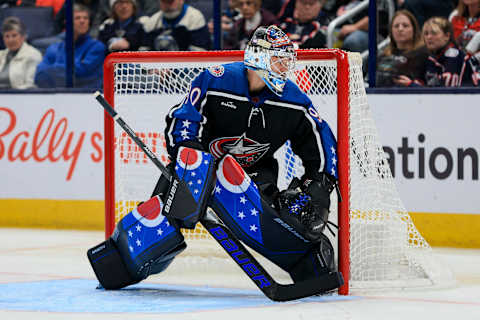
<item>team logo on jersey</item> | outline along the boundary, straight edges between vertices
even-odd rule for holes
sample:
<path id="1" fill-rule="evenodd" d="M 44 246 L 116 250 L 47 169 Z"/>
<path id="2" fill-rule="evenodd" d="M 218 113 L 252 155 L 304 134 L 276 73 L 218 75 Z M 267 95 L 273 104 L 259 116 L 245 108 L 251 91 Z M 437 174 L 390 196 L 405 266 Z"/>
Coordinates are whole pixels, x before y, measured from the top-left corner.
<path id="1" fill-rule="evenodd" d="M 308 111 L 311 116 L 315 118 L 321 123 L 322 121 L 322 119 L 317 111 L 314 107 L 309 107 Z"/>
<path id="2" fill-rule="evenodd" d="M 235 157 L 235 158 L 242 167 L 247 167 L 251 166 L 259 160 L 270 149 L 270 143 L 262 144 L 247 137 L 245 133 L 241 136 L 233 137 L 224 137 L 213 140 L 209 146 L 210 151 L 216 158 L 220 158 L 226 154 L 230 154 Z"/>
<path id="3" fill-rule="evenodd" d="M 224 67 L 220 65 L 216 65 L 218 66 L 213 66 L 209 68 L 208 69 L 209 73 L 216 77 L 221 77 L 224 73 Z"/>
<path id="4" fill-rule="evenodd" d="M 459 50 L 456 48 L 452 48 L 454 47 L 447 49 L 444 55 L 447 57 L 454 58 L 458 56 L 459 54 Z"/>

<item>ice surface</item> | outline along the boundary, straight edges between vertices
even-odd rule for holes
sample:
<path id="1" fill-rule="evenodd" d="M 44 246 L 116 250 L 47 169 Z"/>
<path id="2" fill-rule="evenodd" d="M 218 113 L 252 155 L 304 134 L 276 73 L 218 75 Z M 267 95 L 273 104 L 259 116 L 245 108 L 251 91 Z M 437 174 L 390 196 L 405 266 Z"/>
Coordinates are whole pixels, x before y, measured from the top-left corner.
<path id="1" fill-rule="evenodd" d="M 290 319 L 380 320 L 389 319 L 414 320 L 419 319 L 480 320 L 480 250 L 434 249 L 435 255 L 455 272 L 457 283 L 455 287 L 441 289 L 373 292 L 360 296 L 342 296 L 334 295 L 307 298 L 285 303 L 275 303 L 264 297 L 261 292 L 254 288 L 241 273 L 224 274 L 206 273 L 172 272 L 153 277 L 147 281 L 119 291 L 108 291 L 95 289 L 97 284 L 86 257 L 86 250 L 101 241 L 103 236 L 102 232 L 61 231 L 18 229 L 0 229 L 0 313 L 0 319 L 206 319 L 273 319 L 277 320 Z"/>

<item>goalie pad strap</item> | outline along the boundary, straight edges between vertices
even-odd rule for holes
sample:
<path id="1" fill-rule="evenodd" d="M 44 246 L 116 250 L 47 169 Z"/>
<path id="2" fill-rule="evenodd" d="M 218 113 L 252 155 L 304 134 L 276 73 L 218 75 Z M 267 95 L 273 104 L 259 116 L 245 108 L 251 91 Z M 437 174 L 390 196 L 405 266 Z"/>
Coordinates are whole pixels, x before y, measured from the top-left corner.
<path id="1" fill-rule="evenodd" d="M 335 269 L 334 252 L 333 246 L 327 236 L 322 234 L 319 240 L 318 245 L 314 247 L 306 254 L 288 271 L 295 282 L 307 280 L 313 276 L 311 275 L 320 275 L 327 274 Z"/>

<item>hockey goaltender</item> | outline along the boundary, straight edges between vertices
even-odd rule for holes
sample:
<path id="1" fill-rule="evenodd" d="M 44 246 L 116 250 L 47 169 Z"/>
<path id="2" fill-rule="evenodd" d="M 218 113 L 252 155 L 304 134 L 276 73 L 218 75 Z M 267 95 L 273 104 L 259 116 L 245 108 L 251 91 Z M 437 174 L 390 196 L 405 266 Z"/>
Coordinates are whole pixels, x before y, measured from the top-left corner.
<path id="1" fill-rule="evenodd" d="M 329 225 L 330 194 L 337 185 L 336 140 L 327 122 L 320 118 L 308 96 L 287 77 L 295 69 L 296 53 L 290 38 L 275 26 L 257 28 L 245 49 L 244 61 L 207 68 L 193 80 L 189 92 L 180 104 L 174 106 L 167 115 L 165 135 L 171 162 L 166 169 L 137 137 L 137 143 L 163 172 L 150 199 L 140 205 L 119 221 L 111 237 L 88 251 L 87 255 L 102 287 L 106 289 L 119 289 L 138 282 L 167 268 L 176 256 L 187 247 L 180 228 L 194 228 L 199 221 L 268 298 L 278 301 L 290 300 L 331 291 L 343 284 L 342 275 L 336 271 L 333 248 L 324 231 Z M 303 177 L 294 179 L 286 190 L 277 189 L 278 164 L 272 155 L 289 139 L 293 150 L 301 159 L 305 170 Z M 285 285 L 277 283 L 245 248 L 244 243 L 289 273 L 293 283 Z M 98 93 L 97 99 L 126 131 L 134 138 L 134 133 Z M 207 206 L 215 213 L 207 213 Z"/>

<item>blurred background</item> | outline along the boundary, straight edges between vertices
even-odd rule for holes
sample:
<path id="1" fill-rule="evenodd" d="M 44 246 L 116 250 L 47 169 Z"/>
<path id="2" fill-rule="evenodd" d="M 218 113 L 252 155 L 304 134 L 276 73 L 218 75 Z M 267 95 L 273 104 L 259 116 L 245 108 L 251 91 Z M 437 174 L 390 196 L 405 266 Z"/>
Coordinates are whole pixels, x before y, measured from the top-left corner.
<path id="1" fill-rule="evenodd" d="M 103 89 L 103 64 L 109 53 L 123 51 L 173 51 L 242 50 L 255 28 L 261 25 L 277 24 L 301 48 L 336 48 L 360 53 L 363 61 L 363 78 L 370 107 L 401 198 L 420 232 L 432 246 L 467 248 L 480 248 L 480 201 L 478 195 L 479 144 L 478 139 L 480 60 L 480 0 L 201 0 L 1 0 L 0 5 L 1 42 L 0 54 L 0 227 L 11 227 L 89 230 L 104 230 L 105 185 L 104 170 L 105 147 L 103 111 L 93 101 L 91 93 Z"/>

